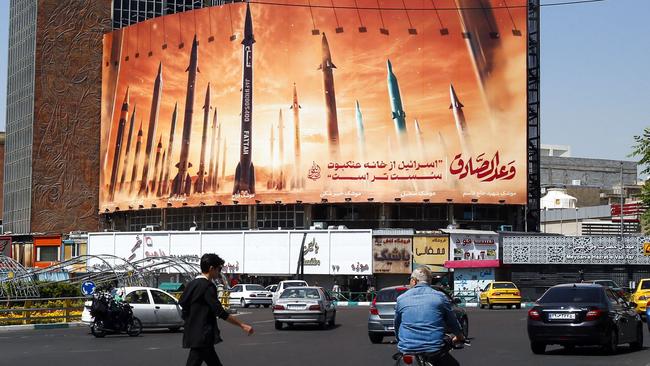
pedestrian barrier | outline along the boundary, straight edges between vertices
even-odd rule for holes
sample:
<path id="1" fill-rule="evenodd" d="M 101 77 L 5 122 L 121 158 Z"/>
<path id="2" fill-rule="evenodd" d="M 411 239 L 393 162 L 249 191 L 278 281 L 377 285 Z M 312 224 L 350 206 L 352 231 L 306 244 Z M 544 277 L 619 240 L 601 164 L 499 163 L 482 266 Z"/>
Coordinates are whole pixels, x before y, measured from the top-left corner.
<path id="1" fill-rule="evenodd" d="M 84 305 L 85 297 L 69 297 L 65 298 L 51 298 L 0 300 L 0 326 L 9 325 L 42 324 L 62 322 L 67 323 L 73 321 L 80 320 Z"/>
<path id="2" fill-rule="evenodd" d="M 371 302 L 374 298 L 376 294 L 376 291 L 358 292 L 345 291 L 333 292 L 328 290 L 328 292 L 332 298 L 338 301 L 347 302 Z"/>

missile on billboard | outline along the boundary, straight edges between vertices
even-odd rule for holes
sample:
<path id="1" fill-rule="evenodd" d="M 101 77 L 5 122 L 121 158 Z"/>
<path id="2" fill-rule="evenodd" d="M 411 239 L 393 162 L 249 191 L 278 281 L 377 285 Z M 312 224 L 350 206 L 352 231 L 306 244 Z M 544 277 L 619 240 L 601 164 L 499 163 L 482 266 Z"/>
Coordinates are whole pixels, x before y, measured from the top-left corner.
<path id="1" fill-rule="evenodd" d="M 284 171 L 284 123 L 283 118 L 282 111 L 281 108 L 279 112 L 278 133 L 279 159 L 279 174 L 278 181 L 276 187 L 277 190 L 282 190 L 286 188 L 285 176 Z"/>
<path id="2" fill-rule="evenodd" d="M 418 148 L 420 152 L 421 156 L 422 159 L 426 159 L 427 154 L 425 152 L 425 145 L 423 140 L 423 136 L 419 123 L 417 119 L 415 119 L 414 122 L 414 126 L 417 142 Z"/>
<path id="3" fill-rule="evenodd" d="M 221 165 L 221 173 L 220 178 L 222 182 L 223 183 L 218 186 L 222 186 L 225 182 L 225 173 L 226 165 L 227 159 L 226 161 L 227 145 L 227 141 L 225 137 L 224 136 L 223 143 L 223 159 Z"/>
<path id="4" fill-rule="evenodd" d="M 124 163 L 122 169 L 119 186 L 121 191 L 122 189 L 123 191 L 126 178 L 126 173 L 129 163 L 130 152 L 131 146 L 131 142 L 133 138 L 133 133 L 135 121 L 136 113 L 136 105 L 134 105 L 131 116 L 129 126 L 129 130 L 128 134 L 126 138 L 126 143 L 124 153 Z"/>
<path id="5" fill-rule="evenodd" d="M 472 155 L 472 148 L 464 113 L 462 109 L 464 106 L 459 100 L 457 96 L 454 88 L 452 84 L 450 84 L 450 94 L 451 104 L 449 108 L 452 109 L 455 123 L 461 144 L 461 147 L 464 153 Z"/>
<path id="6" fill-rule="evenodd" d="M 392 118 L 398 135 L 400 139 L 400 143 L 405 143 L 406 131 L 406 115 L 403 109 L 400 90 L 397 79 L 393 71 L 391 60 L 387 60 L 387 82 L 391 108 Z"/>
<path id="7" fill-rule="evenodd" d="M 274 152 L 275 154 L 274 147 L 274 128 L 273 124 L 271 124 L 270 129 L 270 149 L 271 165 L 271 169 L 270 178 L 267 182 L 267 188 L 270 189 L 274 189 L 275 187 L 275 157 Z"/>
<path id="8" fill-rule="evenodd" d="M 143 134 L 142 127 L 142 119 L 140 125 L 136 139 L 136 144 L 134 156 L 134 161 L 132 170 L 131 175 L 129 193 L 132 193 L 136 185 L 137 177 L 137 172 L 139 167 L 140 155 L 141 146 Z"/>
<path id="9" fill-rule="evenodd" d="M 150 192 L 155 193 L 157 189 L 158 175 L 159 169 L 160 169 L 162 145 L 162 135 L 160 135 L 159 141 L 156 148 L 156 152 L 155 159 L 154 168 L 151 186 Z"/>
<path id="10" fill-rule="evenodd" d="M 186 71 L 188 74 L 185 109 L 182 134 L 181 147 L 179 161 L 176 165 L 178 172 L 172 183 L 172 195 L 176 196 L 189 195 L 191 191 L 191 178 L 187 170 L 193 165 L 189 161 L 189 150 L 191 138 L 193 110 L 195 94 L 196 75 L 198 71 L 198 44 L 196 34 L 193 39 L 190 57 L 189 65 Z"/>
<path id="11" fill-rule="evenodd" d="M 127 88 L 121 110 L 120 118 L 118 122 L 118 128 L 115 143 L 114 155 L 112 163 L 112 168 L 108 192 L 108 200 L 113 202 L 118 176 L 117 178 L 121 158 L 124 130 L 126 122 L 128 118 L 129 98 L 129 89 Z"/>
<path id="12" fill-rule="evenodd" d="M 501 45 L 498 28 L 493 9 L 488 0 L 456 0 L 457 9 L 459 13 L 463 36 L 466 41 L 469 52 L 478 78 L 483 92 L 486 92 L 486 83 L 495 68 L 497 52 Z M 477 1 L 482 11 L 475 11 Z"/>
<path id="13" fill-rule="evenodd" d="M 355 113 L 357 132 L 358 143 L 359 147 L 359 151 L 363 160 L 365 160 L 365 131 L 363 123 L 363 116 L 360 107 L 359 101 L 356 99 L 355 106 Z"/>
<path id="14" fill-rule="evenodd" d="M 252 128 L 253 106 L 253 44 L 255 43 L 253 32 L 252 20 L 249 3 L 247 3 L 245 21 L 244 38 L 242 42 L 243 48 L 242 106 L 241 115 L 240 159 L 236 167 L 233 189 L 233 195 L 255 195 L 255 179 L 254 166 L 252 160 Z"/>
<path id="15" fill-rule="evenodd" d="M 149 118 L 149 122 L 147 132 L 147 138 L 146 142 L 143 168 L 138 195 L 148 195 L 150 191 L 149 180 L 152 161 L 153 148 L 155 143 L 155 137 L 159 113 L 160 103 L 162 95 L 162 63 L 160 62 L 156 78 L 154 82 L 152 101 Z"/>
<path id="16" fill-rule="evenodd" d="M 328 42 L 325 33 L 323 33 L 322 38 L 321 53 L 322 51 L 322 60 L 318 69 L 323 71 L 323 83 L 326 111 L 328 138 L 331 158 L 335 159 L 338 158 L 340 150 L 339 145 L 339 138 L 338 123 L 334 82 L 333 71 L 336 67 L 333 63 Z"/>
<path id="17" fill-rule="evenodd" d="M 169 194 L 169 178 L 172 167 L 172 160 L 174 144 L 175 129 L 176 125 L 177 117 L 177 101 L 172 114 L 171 121 L 171 125 L 169 139 L 167 147 L 166 161 L 164 165 L 164 169 L 163 180 L 162 184 L 161 195 L 165 195 Z"/>
<path id="18" fill-rule="evenodd" d="M 219 156 L 215 157 L 215 150 L 218 151 L 218 147 L 220 135 L 220 130 L 218 135 L 216 130 L 221 128 L 218 126 L 217 113 L 217 109 L 215 106 L 214 110 L 213 119 L 211 129 L 212 132 L 210 142 L 210 154 L 209 168 L 207 182 L 207 190 L 212 191 L 216 191 L 216 170 L 218 167 L 214 164 L 217 164 L 216 160 Z"/>
<path id="19" fill-rule="evenodd" d="M 197 179 L 195 183 L 195 187 L 194 191 L 197 193 L 205 193 L 205 182 L 206 178 L 205 165 L 205 153 L 207 141 L 208 124 L 210 108 L 210 83 L 208 83 L 206 93 L 205 100 L 203 108 L 204 112 L 202 135 L 201 146 L 199 161 L 199 166 L 197 174 Z"/>
<path id="20" fill-rule="evenodd" d="M 160 167 L 159 171 L 159 175 L 157 179 L 157 184 L 156 195 L 157 197 L 161 197 L 163 193 L 162 192 L 163 180 L 165 167 L 167 162 L 167 158 L 166 155 L 167 151 L 165 150 L 162 155 Z M 158 169 L 155 170 L 158 171 Z"/>
<path id="21" fill-rule="evenodd" d="M 294 172 L 292 180 L 292 188 L 304 188 L 304 180 L 302 176 L 301 149 L 300 124 L 299 111 L 302 107 L 299 105 L 296 85 L 294 82 L 293 89 L 293 102 L 290 108 L 293 110 L 294 134 L 294 151 L 295 157 Z"/>

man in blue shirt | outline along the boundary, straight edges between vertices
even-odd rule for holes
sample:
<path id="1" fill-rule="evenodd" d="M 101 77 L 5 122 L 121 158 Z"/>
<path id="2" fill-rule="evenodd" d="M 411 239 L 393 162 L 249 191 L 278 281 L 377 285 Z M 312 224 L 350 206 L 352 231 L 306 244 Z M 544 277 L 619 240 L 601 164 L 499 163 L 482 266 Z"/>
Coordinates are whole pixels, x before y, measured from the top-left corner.
<path id="1" fill-rule="evenodd" d="M 444 339 L 447 328 L 455 335 L 452 342 L 457 343 L 463 342 L 464 338 L 461 327 L 452 309 L 449 301 L 445 294 L 430 287 L 431 273 L 427 267 L 419 267 L 414 270 L 410 278 L 410 285 L 413 287 L 397 298 L 395 318 L 395 330 L 398 343 L 398 350 L 405 354 L 422 354 L 427 361 L 437 361 L 436 365 L 460 365 L 449 353 L 442 355 L 440 351 L 445 345 Z"/>

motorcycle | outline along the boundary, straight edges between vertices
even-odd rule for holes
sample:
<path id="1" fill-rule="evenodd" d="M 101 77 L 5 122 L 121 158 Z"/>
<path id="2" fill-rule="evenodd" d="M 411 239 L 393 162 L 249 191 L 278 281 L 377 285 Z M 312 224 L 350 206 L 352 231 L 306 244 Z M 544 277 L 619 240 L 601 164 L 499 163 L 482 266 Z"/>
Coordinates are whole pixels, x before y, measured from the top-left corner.
<path id="1" fill-rule="evenodd" d="M 449 335 L 446 335 L 444 341 L 444 347 L 434 354 L 423 353 L 417 354 L 404 354 L 400 352 L 395 353 L 392 358 L 396 361 L 395 366 L 409 365 L 424 366 L 436 366 L 440 365 L 440 360 L 452 350 L 456 350 L 464 348 L 466 346 L 471 346 L 470 340 L 466 340 L 462 343 L 456 344 L 452 341 L 453 337 Z"/>
<path id="2" fill-rule="evenodd" d="M 107 334 L 117 334 L 125 332 L 132 337 L 138 336 L 142 330 L 142 323 L 138 318 L 133 315 L 132 306 L 127 303 L 119 301 L 115 301 L 113 297 L 108 293 L 101 292 L 94 295 L 91 307 L 90 313 L 93 318 L 90 328 L 93 335 L 98 338 L 103 338 Z"/>

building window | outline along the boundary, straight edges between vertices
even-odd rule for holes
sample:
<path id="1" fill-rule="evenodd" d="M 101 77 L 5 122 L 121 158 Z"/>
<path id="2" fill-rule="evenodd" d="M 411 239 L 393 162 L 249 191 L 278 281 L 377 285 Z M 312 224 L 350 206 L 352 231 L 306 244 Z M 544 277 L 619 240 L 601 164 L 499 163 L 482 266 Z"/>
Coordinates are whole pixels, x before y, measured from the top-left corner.
<path id="1" fill-rule="evenodd" d="M 40 246 L 36 248 L 37 250 L 37 256 L 36 261 L 43 262 L 52 262 L 59 261 L 59 246 Z"/>
<path id="2" fill-rule="evenodd" d="M 190 228 L 196 226 L 196 230 L 200 230 L 205 229 L 200 225 L 202 216 L 199 208 L 175 208 L 167 211 L 166 215 L 167 221 L 166 230 L 174 230 L 185 231 L 190 230 Z"/>
<path id="3" fill-rule="evenodd" d="M 237 205 L 233 206 L 214 206 L 206 208 L 205 217 L 205 230 L 235 230 L 248 229 L 249 227 L 248 220 L 249 222 L 248 206 L 240 206 Z"/>
<path id="4" fill-rule="evenodd" d="M 304 228 L 304 205 L 291 204 L 289 205 L 261 205 L 257 206 L 257 212 L 256 217 L 257 227 L 261 229 L 275 229 L 279 228 L 288 229 L 300 229 Z"/>
<path id="5" fill-rule="evenodd" d="M 129 224 L 129 231 L 140 231 L 148 226 L 153 226 L 160 227 L 162 224 L 162 209 L 150 209 L 148 210 L 143 210 L 133 211 L 130 217 Z"/>

